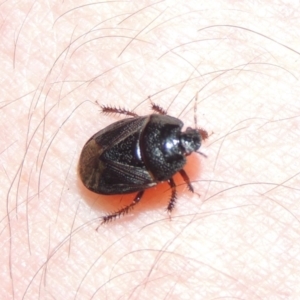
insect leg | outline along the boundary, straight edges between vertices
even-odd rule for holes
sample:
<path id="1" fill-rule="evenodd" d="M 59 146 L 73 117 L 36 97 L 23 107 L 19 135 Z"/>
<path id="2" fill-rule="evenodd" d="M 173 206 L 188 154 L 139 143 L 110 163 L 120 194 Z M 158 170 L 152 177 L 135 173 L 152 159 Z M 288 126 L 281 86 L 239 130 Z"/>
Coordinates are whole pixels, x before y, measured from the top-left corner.
<path id="1" fill-rule="evenodd" d="M 171 213 L 175 206 L 177 195 L 176 189 L 176 185 L 173 179 L 174 178 L 170 178 L 168 181 L 169 184 L 171 188 L 172 192 L 170 200 L 168 205 L 167 210 L 169 214 Z"/>
<path id="2" fill-rule="evenodd" d="M 109 114 L 116 113 L 118 114 L 122 114 L 128 116 L 136 117 L 139 115 L 135 113 L 126 109 L 122 108 L 112 107 L 110 106 L 100 105 L 102 112 L 102 113 Z"/>
<path id="3" fill-rule="evenodd" d="M 180 174 L 184 180 L 188 187 L 189 191 L 194 192 L 194 190 L 189 178 L 186 172 L 183 169 L 179 171 Z"/>
<path id="4" fill-rule="evenodd" d="M 101 224 L 103 224 L 113 220 L 116 219 L 116 218 L 126 214 L 140 201 L 144 193 L 144 191 L 140 191 L 136 196 L 131 204 L 123 208 L 116 212 L 109 215 L 103 217 L 102 220 Z"/>
<path id="5" fill-rule="evenodd" d="M 148 97 L 151 105 L 152 110 L 162 115 L 167 115 L 167 111 L 165 110 L 161 107 L 153 102 L 152 101 L 150 97 L 150 96 Z"/>

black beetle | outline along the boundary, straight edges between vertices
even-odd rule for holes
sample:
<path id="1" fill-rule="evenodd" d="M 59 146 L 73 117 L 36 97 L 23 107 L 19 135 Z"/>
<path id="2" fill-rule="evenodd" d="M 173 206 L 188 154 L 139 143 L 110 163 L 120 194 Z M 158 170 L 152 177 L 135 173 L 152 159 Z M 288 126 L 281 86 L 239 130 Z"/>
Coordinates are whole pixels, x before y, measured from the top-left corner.
<path id="1" fill-rule="evenodd" d="M 102 106 L 102 112 L 107 113 L 120 113 L 131 117 L 116 122 L 99 131 L 87 141 L 81 153 L 79 163 L 79 175 L 84 185 L 93 192 L 106 195 L 123 194 L 138 192 L 132 203 L 112 214 L 103 217 L 103 223 L 110 221 L 117 217 L 127 213 L 135 205 L 141 200 L 145 190 L 156 185 L 161 182 L 167 181 L 171 187 L 172 193 L 167 209 L 169 213 L 174 209 L 176 198 L 176 185 L 172 177 L 179 172 L 188 186 L 189 190 L 194 191 L 187 174 L 183 169 L 186 163 L 186 157 L 200 148 L 202 140 L 208 138 L 206 130 L 188 128 L 182 133 L 183 121 L 170 116 L 160 107 L 151 102 L 153 110 L 158 113 L 144 116 L 139 116 L 133 112 L 122 109 Z"/>

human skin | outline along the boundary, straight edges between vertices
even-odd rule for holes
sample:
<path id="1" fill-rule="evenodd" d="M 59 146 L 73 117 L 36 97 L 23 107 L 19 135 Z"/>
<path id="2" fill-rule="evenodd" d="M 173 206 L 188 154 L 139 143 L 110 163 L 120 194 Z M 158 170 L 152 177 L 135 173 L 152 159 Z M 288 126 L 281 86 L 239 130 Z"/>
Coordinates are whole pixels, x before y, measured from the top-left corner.
<path id="1" fill-rule="evenodd" d="M 91 3 L 76 0 L 76 5 L 54 1 L 49 3 L 5 1 L 0 7 L 1 17 L 0 79 L 1 99 L 0 121 L 1 125 L 1 252 L 0 299 L 196 299 L 296 299 L 300 298 L 299 173 L 299 77 L 299 40 L 300 12 L 297 6 L 267 2 L 247 2 L 218 1 L 217 5 L 199 1 L 180 1 L 173 2 L 107 2 Z M 149 191 L 133 211 L 113 222 L 99 226 L 101 216 L 119 209 L 134 198 L 134 194 L 114 197 L 98 195 L 86 190 L 78 178 L 77 165 L 81 149 L 90 136 L 123 116 L 102 116 L 98 104 L 134 109 L 141 115 L 151 113 L 148 96 L 172 115 L 182 118 L 186 126 L 195 126 L 194 114 L 199 126 L 205 128 L 210 135 L 200 149 L 208 158 L 194 154 L 186 168 L 196 192 L 191 195 L 179 177 L 174 178 L 179 185 L 177 204 L 170 218 L 165 210 L 170 194 L 168 184 L 162 184 L 156 189 Z M 197 110 L 193 109 L 198 92 Z"/>

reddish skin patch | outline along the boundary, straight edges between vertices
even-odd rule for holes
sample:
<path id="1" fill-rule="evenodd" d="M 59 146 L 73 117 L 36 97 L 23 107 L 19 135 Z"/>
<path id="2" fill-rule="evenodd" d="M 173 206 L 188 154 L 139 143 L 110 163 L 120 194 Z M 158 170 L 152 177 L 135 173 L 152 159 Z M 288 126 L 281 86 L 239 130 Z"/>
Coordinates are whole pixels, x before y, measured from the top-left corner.
<path id="1" fill-rule="evenodd" d="M 90 206 L 99 211 L 105 211 L 105 214 L 109 214 L 131 204 L 137 193 L 126 194 L 106 195 L 96 194 L 86 189 L 79 178 L 78 178 L 81 191 L 84 195 L 84 198 Z M 159 209 L 166 208 L 170 199 L 171 191 L 170 187 L 167 182 L 163 182 L 155 186 L 146 190 L 141 201 L 135 206 L 133 210 L 129 212 L 128 219 L 133 214 L 137 214 L 141 211 L 149 211 Z M 201 159 L 199 155 L 194 153 L 187 158 L 187 163 L 184 168 L 189 177 L 192 184 L 198 178 L 201 171 Z M 188 189 L 188 187 L 178 171 L 173 177 L 177 187 L 177 195 L 178 197 L 177 204 L 180 204 L 180 196 L 186 193 L 188 194 L 192 194 Z M 167 212 L 164 212 L 166 217 L 168 217 Z M 129 220 L 125 218 L 124 221 Z"/>

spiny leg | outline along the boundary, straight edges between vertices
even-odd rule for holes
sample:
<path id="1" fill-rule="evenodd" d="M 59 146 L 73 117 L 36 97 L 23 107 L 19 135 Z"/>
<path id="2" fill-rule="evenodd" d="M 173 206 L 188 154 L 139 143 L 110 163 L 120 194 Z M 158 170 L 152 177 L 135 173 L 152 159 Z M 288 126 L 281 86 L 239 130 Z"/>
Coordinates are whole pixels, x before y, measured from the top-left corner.
<path id="1" fill-rule="evenodd" d="M 175 182 L 174 182 L 173 178 L 170 178 L 168 181 L 169 184 L 171 188 L 172 193 L 171 196 L 167 209 L 167 210 L 169 214 L 169 217 L 171 213 L 175 206 L 177 197 L 176 186 Z"/>
<path id="2" fill-rule="evenodd" d="M 136 196 L 131 204 L 123 208 L 116 212 L 106 216 L 102 217 L 102 220 L 101 225 L 108 222 L 113 220 L 116 219 L 116 218 L 126 214 L 140 201 L 144 193 L 144 191 L 140 191 Z"/>
<path id="3" fill-rule="evenodd" d="M 188 187 L 189 191 L 193 192 L 194 194 L 194 190 L 189 178 L 187 174 L 184 170 L 185 169 L 183 169 L 179 171 L 180 174 L 184 180 Z"/>
<path id="4" fill-rule="evenodd" d="M 115 113 L 120 114 L 122 114 L 127 116 L 138 117 L 138 114 L 137 114 L 133 112 L 123 108 L 111 107 L 112 106 L 99 105 L 102 111 L 102 113 L 109 114 Z"/>
<path id="5" fill-rule="evenodd" d="M 167 115 L 167 111 L 163 109 L 163 108 L 156 104 L 151 100 L 150 95 L 148 98 L 150 102 L 152 110 L 162 115 Z"/>

